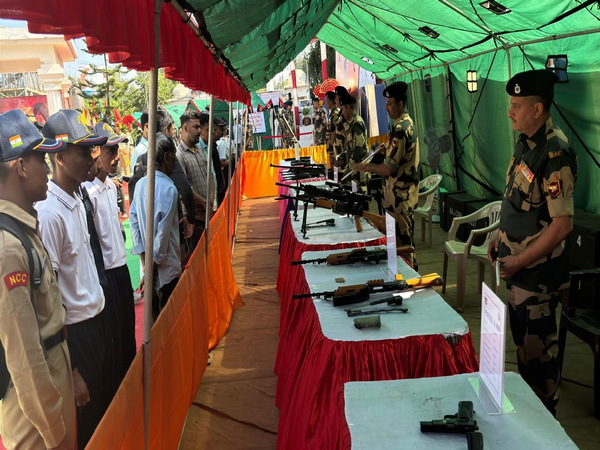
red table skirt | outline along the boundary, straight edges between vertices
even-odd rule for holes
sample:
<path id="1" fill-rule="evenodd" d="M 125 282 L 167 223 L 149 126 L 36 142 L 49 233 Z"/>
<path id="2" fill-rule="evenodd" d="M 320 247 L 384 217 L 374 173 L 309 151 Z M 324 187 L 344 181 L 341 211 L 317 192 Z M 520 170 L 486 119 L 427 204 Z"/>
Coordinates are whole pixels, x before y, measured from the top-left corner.
<path id="1" fill-rule="evenodd" d="M 442 335 L 415 336 L 399 339 L 376 341 L 333 341 L 323 335 L 317 312 L 311 299 L 292 301 L 283 292 L 306 292 L 309 288 L 301 268 L 292 272 L 289 264 L 284 267 L 280 265 L 282 309 L 279 346 L 275 368 L 278 378 L 276 404 L 280 410 L 278 449 L 323 449 L 348 448 L 350 437 L 343 410 L 343 383 L 354 381 L 370 381 L 442 376 L 478 371 L 478 363 L 470 332 L 466 335 L 446 337 Z M 285 261 L 283 249 L 284 241 L 280 261 Z"/>

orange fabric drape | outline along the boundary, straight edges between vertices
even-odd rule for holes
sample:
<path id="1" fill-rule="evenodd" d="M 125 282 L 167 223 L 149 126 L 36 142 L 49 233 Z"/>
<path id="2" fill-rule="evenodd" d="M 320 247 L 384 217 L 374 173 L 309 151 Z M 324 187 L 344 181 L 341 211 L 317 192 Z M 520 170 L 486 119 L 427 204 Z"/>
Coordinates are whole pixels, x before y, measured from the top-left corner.
<path id="1" fill-rule="evenodd" d="M 206 257 L 206 233 L 202 237 L 167 305 L 152 328 L 149 447 L 153 449 L 177 448 L 188 409 L 197 392 L 206 368 L 208 351 L 219 342 L 228 330 L 234 311 L 243 305 L 233 274 L 226 221 L 230 220 L 234 230 L 241 201 L 241 189 L 243 178 L 244 156 L 232 179 L 232 188 L 210 223 L 208 271 Z M 143 448 L 144 436 L 143 394 L 143 347 L 138 353 L 109 408 L 88 445 L 87 449 L 134 449 Z M 230 218 L 227 203 L 229 194 L 238 196 L 238 203 L 232 202 Z M 235 193 L 235 186 L 240 186 Z"/>
<path id="2" fill-rule="evenodd" d="M 271 164 L 278 165 L 282 160 L 295 157 L 295 149 L 249 151 L 244 154 L 245 160 L 246 181 L 244 195 L 248 198 L 255 198 L 273 196 L 277 196 L 277 187 L 276 185 L 279 169 L 270 167 Z M 325 146 L 314 146 L 300 149 L 300 156 L 312 156 L 314 163 L 325 163 L 327 155 Z"/>

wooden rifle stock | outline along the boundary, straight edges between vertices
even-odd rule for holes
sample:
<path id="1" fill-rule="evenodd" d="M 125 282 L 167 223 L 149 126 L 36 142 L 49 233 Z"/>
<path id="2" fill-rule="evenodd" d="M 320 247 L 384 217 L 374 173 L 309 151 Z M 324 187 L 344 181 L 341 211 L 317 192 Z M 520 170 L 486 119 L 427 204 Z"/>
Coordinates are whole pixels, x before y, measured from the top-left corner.
<path id="1" fill-rule="evenodd" d="M 362 232 L 363 230 L 363 229 L 362 225 L 360 221 L 360 217 L 357 215 L 355 215 L 354 218 L 356 229 L 357 232 Z"/>
<path id="2" fill-rule="evenodd" d="M 372 226 L 385 235 L 387 230 L 386 224 L 386 220 L 385 216 L 383 216 L 373 213 L 366 211 L 364 211 L 362 215 Z"/>

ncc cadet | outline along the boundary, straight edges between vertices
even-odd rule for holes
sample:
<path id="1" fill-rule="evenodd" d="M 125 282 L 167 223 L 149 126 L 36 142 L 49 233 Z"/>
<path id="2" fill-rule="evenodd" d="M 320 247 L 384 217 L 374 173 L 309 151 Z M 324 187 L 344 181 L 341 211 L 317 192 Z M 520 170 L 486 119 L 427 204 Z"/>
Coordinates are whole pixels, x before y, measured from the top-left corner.
<path id="1" fill-rule="evenodd" d="M 383 207 L 396 219 L 396 233 L 402 245 L 414 245 L 414 223 L 413 212 L 418 202 L 418 182 L 419 156 L 414 136 L 413 121 L 406 111 L 406 105 L 408 85 L 403 82 L 396 82 L 387 87 L 383 92 L 386 99 L 386 109 L 390 118 L 394 120 L 389 144 L 385 148 L 385 161 L 381 164 L 370 163 L 356 165 L 355 170 L 369 172 L 383 177 Z M 418 266 L 415 252 L 409 261 L 417 271 Z"/>
<path id="2" fill-rule="evenodd" d="M 113 361 L 113 371 L 115 394 L 136 353 L 135 330 L 135 317 L 133 293 L 130 274 L 127 265 L 127 255 L 117 202 L 117 188 L 108 176 L 116 171 L 119 163 L 119 144 L 126 140 L 126 137 L 119 137 L 107 123 L 98 123 L 94 130 L 97 135 L 107 137 L 107 142 L 101 148 L 99 158 L 100 162 L 98 175 L 91 181 L 85 183 L 95 214 L 95 227 L 97 231 L 102 252 L 107 284 L 105 292 L 107 311 L 111 317 L 108 328 L 112 340 L 114 352 Z"/>
<path id="3" fill-rule="evenodd" d="M 313 103 L 313 113 L 314 125 L 313 138 L 315 146 L 325 145 L 326 141 L 326 132 L 327 122 L 326 113 L 324 109 L 320 105 L 319 99 L 315 96 L 312 101 Z"/>
<path id="4" fill-rule="evenodd" d="M 342 97 L 340 101 L 346 129 L 345 144 L 343 150 L 343 154 L 338 157 L 346 167 L 349 172 L 353 167 L 367 157 L 368 153 L 366 126 L 361 116 L 356 113 L 356 99 L 349 94 Z M 363 193 L 367 193 L 367 183 L 371 175 L 366 172 L 357 172 L 352 175 L 352 180 L 356 182 L 359 188 Z"/>
<path id="5" fill-rule="evenodd" d="M 294 138 L 290 131 L 295 132 L 295 124 L 293 110 L 293 103 L 290 99 L 289 101 L 285 102 L 285 109 L 283 113 L 283 123 L 284 129 L 283 148 L 294 148 Z"/>
<path id="6" fill-rule="evenodd" d="M 326 101 L 327 107 L 330 111 L 329 120 L 327 124 L 326 138 L 327 152 L 329 156 L 330 163 L 330 167 L 333 167 L 337 159 L 337 154 L 334 147 L 335 139 L 335 126 L 339 118 L 340 113 L 340 109 L 336 106 L 336 97 L 334 91 L 328 91 L 326 94 Z"/>
<path id="7" fill-rule="evenodd" d="M 572 229 L 572 218 L 574 211 L 573 196 L 577 171 L 577 158 L 564 133 L 553 124 L 550 110 L 554 95 L 554 85 L 558 80 L 555 74 L 544 69 L 516 74 L 505 86 L 510 98 L 509 116 L 513 129 L 521 133 L 508 169 L 500 220 L 499 239 L 490 243 L 488 257 L 500 263 L 500 276 L 507 281 L 510 325 L 517 352 L 519 372 L 553 415 L 557 404 L 560 373 L 558 358 L 557 329 L 555 311 L 563 290 L 569 286 L 569 276 L 565 248 L 565 239 Z"/>
<path id="8" fill-rule="evenodd" d="M 63 152 L 52 155 L 53 177 L 48 184 L 48 199 L 36 204 L 42 240 L 49 254 L 49 263 L 58 276 L 58 282 L 66 310 L 66 318 L 77 412 L 77 444 L 80 449 L 84 449 L 112 399 L 111 393 L 107 391 L 104 379 L 107 354 L 113 349 L 106 345 L 106 317 L 104 313 L 105 299 L 96 268 L 88 230 L 85 206 L 77 194 L 80 184 L 86 181 L 94 164 L 91 149 L 105 144 L 107 137 L 94 135 L 87 129 L 83 115 L 74 110 L 62 110 L 50 117 L 41 131 L 46 138 L 53 138 L 67 142 L 67 147 Z"/>
<path id="9" fill-rule="evenodd" d="M 335 99 L 336 105 L 340 110 L 337 121 L 334 124 L 334 152 L 340 157 L 344 152 L 346 137 L 346 121 L 341 111 L 342 106 L 341 99 L 349 94 L 346 88 L 342 86 L 337 86 L 335 89 Z M 337 166 L 343 169 L 345 166 L 345 161 L 341 161 L 337 160 Z"/>
<path id="10" fill-rule="evenodd" d="M 46 251 L 38 234 L 36 214 L 32 203 L 46 199 L 48 181 L 45 154 L 59 152 L 66 148 L 64 143 L 51 139 L 44 139 L 21 110 L 13 110 L 0 115 L 0 213 L 12 219 L 17 227 L 30 241 L 35 251 L 37 261 L 32 269 L 26 250 L 20 239 L 8 231 L 0 231 L 0 338 L 2 357 L 2 379 L 10 384 L 0 386 L 0 432 L 4 446 L 8 449 L 18 448 L 35 449 L 55 448 L 72 449 L 74 441 L 75 407 L 69 352 L 64 334 L 65 314 L 61 294 Z"/>

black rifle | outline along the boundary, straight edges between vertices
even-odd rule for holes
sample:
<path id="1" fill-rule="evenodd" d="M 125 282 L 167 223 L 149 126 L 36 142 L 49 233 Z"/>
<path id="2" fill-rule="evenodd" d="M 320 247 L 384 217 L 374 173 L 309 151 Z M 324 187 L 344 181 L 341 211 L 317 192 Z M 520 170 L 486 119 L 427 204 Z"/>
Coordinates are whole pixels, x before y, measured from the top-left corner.
<path id="1" fill-rule="evenodd" d="M 297 294 L 293 295 L 291 299 L 299 299 L 315 297 L 322 297 L 326 300 L 331 299 L 334 307 L 364 302 L 369 299 L 371 294 L 375 294 L 383 292 L 401 291 L 414 290 L 434 286 L 441 286 L 443 282 L 442 278 L 437 274 L 430 274 L 418 278 L 406 280 L 392 281 L 386 282 L 382 279 L 376 280 L 371 280 L 361 284 L 342 286 L 333 291 L 328 291 L 315 293 Z"/>
<path id="2" fill-rule="evenodd" d="M 307 184 L 301 184 L 294 186 L 290 185 L 289 188 L 309 197 L 316 199 L 320 198 L 350 205 L 354 205 L 362 207 L 362 211 L 367 210 L 372 197 L 367 195 L 352 192 L 342 188 L 333 189 L 329 189 Z"/>
<path id="3" fill-rule="evenodd" d="M 443 420 L 423 421 L 420 422 L 420 428 L 421 432 L 448 433 L 452 433 L 465 434 L 479 430 L 476 420 L 472 419 L 474 414 L 473 407 L 473 402 L 469 401 L 462 401 L 458 403 L 458 412 L 453 415 L 445 415 Z"/>
<path id="4" fill-rule="evenodd" d="M 335 265 L 354 264 L 360 262 L 373 262 L 378 263 L 387 260 L 387 249 L 378 248 L 374 250 L 369 250 L 363 247 L 346 252 L 331 254 L 326 257 L 309 260 L 305 260 L 293 261 L 290 265 L 317 264 L 327 263 L 329 265 Z M 414 252 L 414 248 L 410 245 L 398 247 L 396 250 L 398 255 Z"/>
<path id="5" fill-rule="evenodd" d="M 306 226 L 307 231 L 309 229 L 322 227 L 335 226 L 335 219 L 333 218 L 329 218 L 331 219 L 327 219 L 308 224 Z"/>

